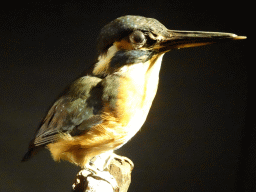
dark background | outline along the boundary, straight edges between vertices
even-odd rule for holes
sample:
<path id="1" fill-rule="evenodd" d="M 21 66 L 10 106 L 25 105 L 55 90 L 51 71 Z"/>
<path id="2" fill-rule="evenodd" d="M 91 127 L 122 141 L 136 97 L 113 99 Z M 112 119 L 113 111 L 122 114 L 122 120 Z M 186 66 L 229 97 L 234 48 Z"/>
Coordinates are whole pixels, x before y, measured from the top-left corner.
<path id="1" fill-rule="evenodd" d="M 247 40 L 229 42 L 201 47 L 172 51 L 164 56 L 160 77 L 160 83 L 158 92 L 146 122 L 139 133 L 128 143 L 116 152 L 132 159 L 135 165 L 132 175 L 132 181 L 129 191 L 205 191 L 209 192 L 224 191 L 256 191 L 255 184 L 255 149 L 254 145 L 255 131 L 255 125 L 245 126 L 248 121 L 247 113 L 247 105 L 249 96 L 247 83 L 249 71 L 253 70 L 252 61 L 248 62 L 245 55 L 249 49 L 250 38 L 247 23 L 252 18 L 248 18 L 246 5 L 242 3 L 229 4 L 222 1 L 180 1 L 176 0 L 156 1 L 63 1 L 59 3 L 52 1 L 39 2 L 25 1 L 16 2 L 6 1 L 7 5 L 1 5 L 0 20 L 0 96 L 0 191 L 45 191 L 70 191 L 72 182 L 79 168 L 67 162 L 56 163 L 52 160 L 48 151 L 41 152 L 30 161 L 25 163 L 20 162 L 39 123 L 60 92 L 70 83 L 78 77 L 94 60 L 97 34 L 102 27 L 112 20 L 120 16 L 130 14 L 156 18 L 170 29 L 195 30 L 228 32 L 249 36 Z"/>

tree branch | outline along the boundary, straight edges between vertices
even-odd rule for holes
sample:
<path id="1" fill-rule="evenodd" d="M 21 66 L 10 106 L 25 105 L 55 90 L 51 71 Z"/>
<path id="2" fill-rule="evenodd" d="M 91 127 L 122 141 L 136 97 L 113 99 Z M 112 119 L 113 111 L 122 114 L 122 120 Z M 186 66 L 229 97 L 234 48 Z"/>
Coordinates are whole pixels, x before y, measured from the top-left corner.
<path id="1" fill-rule="evenodd" d="M 131 182 L 131 173 L 134 165 L 133 164 L 131 160 L 125 157 L 114 155 L 117 156 L 113 158 L 108 167 L 104 172 L 100 172 L 100 174 L 93 173 L 87 169 L 83 169 L 78 173 L 72 186 L 72 192 L 103 192 L 101 191 L 108 192 L 127 192 L 130 184 Z M 101 178 L 101 174 L 105 176 Z M 116 185 L 116 189 L 115 187 L 114 185 Z"/>

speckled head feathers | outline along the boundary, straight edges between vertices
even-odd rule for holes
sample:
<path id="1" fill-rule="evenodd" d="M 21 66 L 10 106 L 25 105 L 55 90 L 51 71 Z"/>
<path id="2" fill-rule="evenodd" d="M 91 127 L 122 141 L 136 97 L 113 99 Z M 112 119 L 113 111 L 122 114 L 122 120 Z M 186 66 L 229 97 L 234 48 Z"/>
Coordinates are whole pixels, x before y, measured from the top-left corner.
<path id="1" fill-rule="evenodd" d="M 98 38 L 98 49 L 101 53 L 102 52 L 106 51 L 114 42 L 119 40 L 135 30 L 148 31 L 157 34 L 163 34 L 167 32 L 167 28 L 157 20 L 152 18 L 148 18 L 140 16 L 136 16 L 128 15 L 127 16 L 123 16 L 116 19 L 111 22 L 102 28 Z"/>

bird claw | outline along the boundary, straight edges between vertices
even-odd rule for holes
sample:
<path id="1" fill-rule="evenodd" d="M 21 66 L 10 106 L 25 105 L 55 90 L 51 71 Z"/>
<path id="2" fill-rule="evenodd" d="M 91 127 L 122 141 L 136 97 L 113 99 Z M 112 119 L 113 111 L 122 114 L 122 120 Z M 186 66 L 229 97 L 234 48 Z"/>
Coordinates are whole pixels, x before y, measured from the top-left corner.
<path id="1" fill-rule="evenodd" d="M 83 175 L 85 179 L 86 178 L 88 182 L 88 187 L 90 182 L 91 186 L 92 185 L 96 182 L 97 184 L 93 185 L 97 187 L 99 181 L 104 181 L 110 184 L 111 186 L 110 188 L 109 184 L 108 186 L 110 189 L 110 191 L 112 186 L 112 188 L 114 192 L 118 192 L 119 190 L 118 184 L 115 178 L 107 171 L 110 170 L 109 165 L 113 159 L 119 161 L 122 165 L 126 163 L 129 163 L 133 170 L 134 165 L 132 161 L 129 158 L 122 156 L 117 155 L 113 153 L 109 155 L 109 153 L 105 153 L 97 156 L 92 159 L 90 163 L 86 164 L 81 172 L 84 172 L 79 175 Z M 108 191 L 106 188 L 103 190 Z M 102 185 L 103 187 L 104 189 L 104 185 Z"/>
<path id="2" fill-rule="evenodd" d="M 120 156 L 113 153 L 112 155 L 111 153 L 111 158 L 114 159 L 118 160 L 123 166 L 124 162 L 126 162 L 130 164 L 133 170 L 134 166 L 134 163 L 128 158 L 124 156 Z"/>

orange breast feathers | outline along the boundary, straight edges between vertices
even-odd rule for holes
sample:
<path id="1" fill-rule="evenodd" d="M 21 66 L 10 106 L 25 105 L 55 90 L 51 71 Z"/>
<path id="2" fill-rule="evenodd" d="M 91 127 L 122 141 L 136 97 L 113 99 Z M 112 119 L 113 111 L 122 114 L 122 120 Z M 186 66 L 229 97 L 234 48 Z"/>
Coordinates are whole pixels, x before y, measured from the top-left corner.
<path id="1" fill-rule="evenodd" d="M 134 132 L 134 128 L 130 129 L 128 126 L 131 120 L 140 108 L 142 98 L 140 94 L 144 91 L 142 90 L 138 92 L 133 86 L 129 78 L 122 77 L 118 75 L 111 75 L 103 80 L 96 86 L 92 88 L 89 95 L 93 95 L 93 97 L 89 96 L 87 99 L 87 109 L 83 112 L 88 112 L 91 105 L 95 105 L 102 101 L 102 110 L 100 110 L 95 114 L 85 120 L 70 132 L 66 133 L 58 133 L 59 137 L 56 142 L 51 143 L 47 145 L 55 161 L 62 159 L 66 160 L 83 167 L 95 156 L 107 151 L 116 149 L 128 141 L 127 137 L 130 132 Z M 94 117 L 97 124 L 88 128 L 88 121 L 93 121 Z M 94 95 L 94 93 L 101 94 L 97 100 L 95 99 L 99 96 Z M 100 123 L 98 123 L 97 117 L 100 117 Z M 93 98 L 93 102 L 89 102 L 90 98 Z M 138 128 L 136 127 L 136 133 Z"/>
<path id="2" fill-rule="evenodd" d="M 91 127 L 90 130 L 81 135 L 76 136 L 72 136 L 69 134 L 62 134 L 59 140 L 55 143 L 48 144 L 47 148 L 48 147 L 55 161 L 61 160 L 59 159 L 67 160 L 82 167 L 83 167 L 95 156 L 107 151 L 112 150 L 123 144 L 125 140 L 126 132 L 123 130 L 121 125 L 115 117 L 111 113 L 105 112 L 101 116 L 103 120 L 101 124 Z"/>

